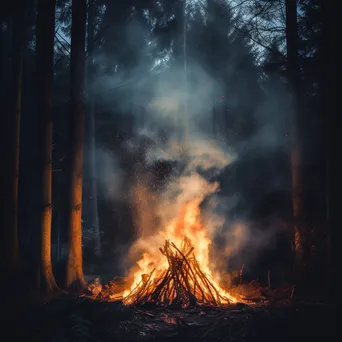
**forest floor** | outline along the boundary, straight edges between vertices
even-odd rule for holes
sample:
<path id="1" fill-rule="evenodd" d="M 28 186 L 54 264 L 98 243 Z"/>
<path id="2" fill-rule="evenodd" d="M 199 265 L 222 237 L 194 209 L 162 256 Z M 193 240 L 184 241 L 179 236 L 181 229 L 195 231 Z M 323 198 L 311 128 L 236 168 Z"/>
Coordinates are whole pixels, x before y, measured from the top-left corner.
<path id="1" fill-rule="evenodd" d="M 159 308 L 152 306 L 142 308 L 126 307 L 120 302 L 102 302 L 85 297 L 63 294 L 45 303 L 38 303 L 32 306 L 14 320 L 8 321 L 8 325 L 15 324 L 15 340 L 22 341 L 32 340 L 37 341 L 168 341 L 282 341 L 292 341 L 294 337 L 300 337 L 302 341 L 333 341 L 336 335 L 335 326 L 335 315 L 327 305 L 315 303 L 297 303 L 289 302 L 273 305 L 249 306 L 240 304 L 227 308 L 212 308 L 197 307 L 190 309 L 173 309 Z"/>

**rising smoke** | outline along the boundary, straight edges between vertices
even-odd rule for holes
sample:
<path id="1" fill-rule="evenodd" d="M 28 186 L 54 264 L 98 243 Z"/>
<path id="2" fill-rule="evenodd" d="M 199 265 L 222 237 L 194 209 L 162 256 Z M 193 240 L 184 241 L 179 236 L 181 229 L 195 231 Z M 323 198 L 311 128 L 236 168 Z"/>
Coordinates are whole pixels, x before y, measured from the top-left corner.
<path id="1" fill-rule="evenodd" d="M 282 130 L 285 126 L 276 119 L 275 104 L 277 99 L 258 101 L 248 107 L 256 106 L 256 125 L 253 132 L 247 138 L 234 140 L 232 136 L 225 140 L 225 132 L 218 133 L 213 129 L 215 125 L 213 117 L 212 91 L 204 92 L 203 87 L 210 79 L 218 95 L 224 92 L 224 88 L 220 90 L 215 79 L 193 60 L 188 65 L 189 80 L 186 89 L 183 85 L 183 65 L 173 66 L 171 71 L 167 71 L 155 77 L 153 82 L 145 82 L 140 67 L 127 78 L 115 73 L 99 78 L 94 87 L 96 96 L 101 96 L 102 105 L 110 109 L 118 104 L 103 90 L 117 88 L 121 85 L 135 81 L 135 95 L 143 93 L 145 88 L 149 86 L 149 96 L 143 99 L 139 105 L 144 108 L 145 118 L 141 120 L 139 111 L 134 111 L 138 104 L 133 105 L 126 97 L 119 101 L 120 110 L 133 114 L 135 121 L 131 134 L 122 145 L 127 154 L 139 153 L 139 160 L 133 166 L 135 176 L 127 181 L 121 160 L 108 150 L 97 149 L 98 173 L 98 182 L 103 192 L 110 200 L 128 203 L 134 210 L 134 221 L 136 232 L 136 238 L 128 254 L 130 261 L 136 261 L 144 251 L 153 248 L 158 249 L 163 243 L 162 238 L 156 233 L 178 215 L 184 205 L 191 200 L 198 199 L 201 203 L 202 220 L 213 243 L 213 261 L 221 260 L 213 264 L 213 268 L 226 269 L 229 264 L 230 257 L 244 250 L 242 261 L 247 263 L 269 244 L 276 232 L 275 228 L 260 231 L 248 217 L 248 207 L 237 217 L 234 213 L 239 205 L 241 194 L 246 186 L 257 180 L 260 175 L 260 170 L 250 170 L 246 184 L 235 184 L 236 165 L 247 160 L 257 159 L 259 154 L 272 153 L 285 145 L 286 139 Z M 173 164 L 173 169 L 160 186 L 155 189 L 150 169 L 161 161 Z M 235 107 L 247 105 L 241 95 L 239 104 L 234 96 Z M 280 187 L 284 186 L 284 181 L 276 177 L 272 180 Z M 241 75 L 248 84 L 248 73 L 244 72 Z M 244 93 L 245 89 L 235 89 L 235 93 Z M 225 190 L 220 189 L 222 179 L 225 184 Z M 184 101 L 187 101 L 188 109 L 184 111 Z M 235 65 L 228 65 L 231 70 Z M 281 100 L 286 98 L 281 94 Z"/>

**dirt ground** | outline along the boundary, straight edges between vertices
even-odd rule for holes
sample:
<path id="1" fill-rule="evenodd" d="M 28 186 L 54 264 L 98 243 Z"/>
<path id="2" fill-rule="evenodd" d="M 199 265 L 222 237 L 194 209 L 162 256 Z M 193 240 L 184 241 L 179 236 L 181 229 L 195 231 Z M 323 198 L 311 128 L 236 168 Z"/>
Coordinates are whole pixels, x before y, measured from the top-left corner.
<path id="1" fill-rule="evenodd" d="M 25 341 L 29 340 L 40 341 L 178 341 L 291 341 L 295 338 L 300 337 L 302 341 L 333 341 L 337 335 L 335 325 L 335 313 L 325 304 L 311 303 L 271 305 L 254 307 L 239 304 L 228 308 L 211 308 L 197 307 L 189 309 L 175 309 L 157 308 L 151 304 L 144 307 L 126 307 L 120 302 L 105 302 L 95 301 L 86 297 L 80 297 L 68 295 L 63 295 L 45 304 L 41 303 L 33 306 L 14 320 L 2 321 L 9 326 L 13 324 L 16 337 L 12 340 Z"/>

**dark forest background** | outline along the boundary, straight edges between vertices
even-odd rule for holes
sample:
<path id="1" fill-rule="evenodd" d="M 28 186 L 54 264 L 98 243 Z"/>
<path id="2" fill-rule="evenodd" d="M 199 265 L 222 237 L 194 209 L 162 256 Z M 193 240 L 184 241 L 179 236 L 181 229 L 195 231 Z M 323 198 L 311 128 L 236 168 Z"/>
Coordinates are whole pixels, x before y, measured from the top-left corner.
<path id="1" fill-rule="evenodd" d="M 303 292 L 321 296 L 330 292 L 335 273 L 337 231 L 336 188 L 337 158 L 333 151 L 336 146 L 336 100 L 334 23 L 335 3 L 316 0 L 232 1 L 132 0 L 128 1 L 82 0 L 23 0 L 5 3 L 0 10 L 1 99 L 3 148 L 5 176 L 4 181 L 3 261 L 5 274 L 32 293 L 38 289 L 52 291 L 58 287 L 79 289 L 85 286 L 82 261 L 86 273 L 102 273 L 123 274 L 128 266 L 123 262 L 130 244 L 135 240 L 134 207 L 122 200 L 115 186 L 125 193 L 136 174 L 136 163 L 142 163 L 143 150 L 156 143 L 147 135 L 136 133 L 150 120 L 149 103 L 155 100 L 159 84 L 167 84 L 163 96 L 180 86 L 186 57 L 189 88 L 202 89 L 189 104 L 199 101 L 210 119 L 196 121 L 206 132 L 236 151 L 239 158 L 220 175 L 222 196 L 236 194 L 236 200 L 227 210 L 227 216 L 252 224 L 255 237 L 274 231 L 251 261 L 248 251 L 241 250 L 229 266 L 238 269 L 247 260 L 246 276 L 264 282 L 268 269 L 274 275 L 275 283 L 292 282 L 302 284 Z M 152 173 L 155 186 L 160 186 L 176 166 L 172 161 L 163 160 L 144 167 L 144 172 Z M 134 137 L 136 143 L 129 153 L 126 146 Z M 155 128 L 160 139 L 169 134 Z"/>

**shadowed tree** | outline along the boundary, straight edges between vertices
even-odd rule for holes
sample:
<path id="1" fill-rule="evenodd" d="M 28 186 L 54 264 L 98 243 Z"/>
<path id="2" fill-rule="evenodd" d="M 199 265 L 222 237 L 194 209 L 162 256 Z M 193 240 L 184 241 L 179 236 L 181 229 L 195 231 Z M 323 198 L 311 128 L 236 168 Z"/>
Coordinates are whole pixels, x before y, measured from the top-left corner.
<path id="1" fill-rule="evenodd" d="M 18 226 L 18 191 L 19 169 L 20 115 L 21 117 L 22 95 L 23 61 L 23 53 L 25 42 L 25 29 L 26 7 L 23 1 L 20 1 L 19 5 L 13 9 L 11 30 L 12 32 L 12 45 L 10 58 L 10 76 L 7 103 L 4 108 L 7 112 L 6 124 L 3 127 L 3 138 L 5 138 L 6 148 L 4 149 L 5 157 L 5 162 L 4 203 L 7 203 L 8 208 L 4 212 L 4 232 L 5 234 L 3 239 L 5 256 L 3 259 L 6 267 L 10 272 L 15 271 L 18 265 L 19 259 Z M 5 99 L 7 94 L 2 94 Z"/>
<path id="2" fill-rule="evenodd" d="M 305 232 L 303 232 L 304 223 L 303 220 L 303 196 L 302 173 L 302 154 L 299 135 L 299 125 L 300 103 L 301 98 L 300 93 L 300 70 L 298 44 L 297 4 L 297 0 L 286 0 L 286 33 L 287 55 L 287 72 L 288 82 L 291 88 L 292 100 L 291 145 L 291 160 L 292 182 L 292 196 L 294 227 L 294 240 L 296 268 L 299 272 L 303 268 L 304 258 L 304 238 Z"/>
<path id="3" fill-rule="evenodd" d="M 41 151 L 41 163 L 40 167 L 41 177 L 41 198 L 42 202 L 41 225 L 41 249 L 40 253 L 41 261 L 41 279 L 44 291 L 51 292 L 57 289 L 57 287 L 53 273 L 51 259 L 51 235 L 52 213 L 52 124 L 52 97 L 53 69 L 55 14 L 56 0 L 40 0 L 38 3 L 38 11 L 36 31 L 36 47 L 37 69 L 37 106 L 39 114 L 41 133 L 41 141 L 40 145 Z"/>
<path id="4" fill-rule="evenodd" d="M 72 5 L 71 49 L 70 72 L 70 146 L 71 150 L 70 159 L 70 205 L 68 233 L 68 256 L 66 275 L 66 287 L 71 290 L 80 290 L 86 286 L 83 271 L 82 248 L 82 221 L 81 223 L 82 211 L 83 154 L 84 136 L 84 101 L 85 45 L 86 17 L 87 11 L 86 0 L 73 0 Z"/>
<path id="5" fill-rule="evenodd" d="M 292 99 L 291 105 L 292 109 L 289 116 L 291 123 L 290 145 L 292 184 L 292 211 L 291 238 L 293 242 L 294 251 L 293 255 L 297 272 L 298 280 L 307 280 L 313 270 L 317 271 L 318 267 L 313 264 L 322 258 L 318 258 L 317 248 L 325 248 L 321 238 L 322 234 L 322 228 L 316 228 L 323 220 L 325 209 L 325 204 L 323 198 L 324 186 L 322 180 L 325 174 L 324 163 L 322 120 L 324 120 L 320 112 L 321 92 L 319 88 L 321 67 L 320 60 L 322 33 L 322 13 L 320 0 L 306 0 L 294 1 L 282 0 L 276 1 L 265 0 L 261 1 L 240 1 L 246 3 L 248 9 L 245 13 L 250 19 L 243 18 L 247 35 L 256 43 L 273 55 L 272 61 L 265 61 L 264 66 L 269 72 L 276 72 L 287 81 Z"/>
<path id="6" fill-rule="evenodd" d="M 337 61 L 338 55 L 336 51 L 337 32 L 336 28 L 338 25 L 337 19 L 338 15 L 338 9 L 334 1 L 322 1 L 323 19 L 323 23 L 322 66 L 322 91 L 323 95 L 322 108 L 326 122 L 327 152 L 327 171 L 326 188 L 327 194 L 326 198 L 327 204 L 327 217 L 329 240 L 329 277 L 328 298 L 336 313 L 339 300 L 339 276 L 340 270 L 339 257 L 341 229 L 340 199 L 341 188 L 340 173 L 340 152 L 337 147 L 340 131 L 337 121 L 338 108 L 337 101 Z"/>
<path id="7" fill-rule="evenodd" d="M 95 166 L 96 155 L 95 157 L 95 121 L 94 96 L 92 90 L 92 85 L 94 81 L 94 35 L 95 13 L 95 0 L 88 0 L 88 14 L 87 37 L 87 90 L 88 100 L 86 120 L 87 133 L 86 138 L 88 155 L 86 159 L 87 170 L 89 177 L 89 198 L 88 217 L 90 222 L 89 226 L 90 226 L 95 236 L 95 253 L 97 256 L 101 256 L 101 245 L 98 214 L 97 193 L 96 171 Z"/>

